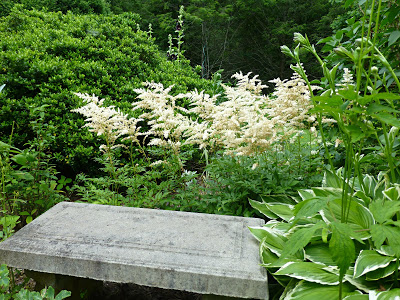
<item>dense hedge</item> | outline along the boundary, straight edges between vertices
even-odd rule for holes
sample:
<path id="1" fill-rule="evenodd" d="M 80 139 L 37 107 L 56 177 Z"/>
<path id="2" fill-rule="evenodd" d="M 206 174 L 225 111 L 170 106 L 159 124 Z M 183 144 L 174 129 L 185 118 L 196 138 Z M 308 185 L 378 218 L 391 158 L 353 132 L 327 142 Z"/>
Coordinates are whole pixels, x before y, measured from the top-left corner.
<path id="1" fill-rule="evenodd" d="M 100 14 L 105 14 L 110 13 L 110 6 L 107 0 L 8 0 L 4 0 L 0 2 L 0 16 L 7 16 L 15 4 L 19 4 L 23 5 L 27 9 L 35 9 L 39 10 L 43 9 L 49 11 L 60 11 L 66 13 L 68 10 L 74 13 L 85 14 L 93 13 Z"/>
<path id="2" fill-rule="evenodd" d="M 132 89 L 139 87 L 145 81 L 161 82 L 167 85 L 175 84 L 175 92 L 182 92 L 192 88 L 206 89 L 209 83 L 195 74 L 187 62 L 180 63 L 167 61 L 166 56 L 162 54 L 147 33 L 136 29 L 137 15 L 128 13 L 116 16 L 94 15 L 78 15 L 24 10 L 16 6 L 8 16 L 0 19 L 0 31 L 2 35 L 0 42 L 0 83 L 6 83 L 6 87 L 0 97 L 0 139 L 7 140 L 14 122 L 14 144 L 21 147 L 35 137 L 29 122 L 33 120 L 30 109 L 46 105 L 45 123 L 50 125 L 50 135 L 55 136 L 51 149 L 58 159 L 57 164 L 64 168 L 70 167 L 72 171 L 77 172 L 90 166 L 97 155 L 99 141 L 89 132 L 80 129 L 84 122 L 79 115 L 69 111 L 80 105 L 80 100 L 71 92 L 92 93 L 108 99 L 118 100 L 117 106 L 128 108 L 136 96 Z"/>

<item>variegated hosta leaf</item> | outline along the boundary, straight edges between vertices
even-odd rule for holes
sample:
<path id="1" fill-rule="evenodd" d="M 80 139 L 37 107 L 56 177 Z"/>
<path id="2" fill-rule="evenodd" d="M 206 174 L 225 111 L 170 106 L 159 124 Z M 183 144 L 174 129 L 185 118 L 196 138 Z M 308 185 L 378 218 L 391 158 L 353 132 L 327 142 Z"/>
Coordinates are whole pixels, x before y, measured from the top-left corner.
<path id="1" fill-rule="evenodd" d="M 367 174 L 363 176 L 363 180 L 364 186 L 363 184 L 364 189 L 363 192 L 368 196 L 373 199 L 375 198 L 375 190 L 377 183 L 377 182 L 373 176 Z"/>
<path id="2" fill-rule="evenodd" d="M 377 292 L 377 291 L 370 293 L 370 299 L 383 300 L 400 300 L 400 289 L 396 288 L 398 289 L 393 289 L 389 291 L 387 291 Z"/>
<path id="3" fill-rule="evenodd" d="M 252 207 L 257 210 L 264 215 L 270 219 L 277 219 L 278 217 L 278 215 L 274 214 L 265 204 L 267 203 L 263 203 L 253 200 L 250 199 L 249 202 Z"/>
<path id="4" fill-rule="evenodd" d="M 293 289 L 282 298 L 279 300 L 338 300 L 339 290 L 339 285 L 332 286 L 320 285 L 320 284 L 304 281 L 300 281 Z M 344 283 L 342 290 L 342 296 L 344 297 L 350 295 L 357 295 L 361 293 L 357 291 L 356 292 L 354 287 L 350 284 Z"/>
<path id="5" fill-rule="evenodd" d="M 290 262 L 286 264 L 276 272 L 272 275 L 283 275 L 307 281 L 312 282 L 329 285 L 339 285 L 339 276 L 331 271 L 329 271 L 329 268 L 323 265 L 310 262 Z"/>
<path id="6" fill-rule="evenodd" d="M 400 196 L 400 189 L 399 185 L 395 185 L 383 191 L 383 195 L 388 199 L 392 201 L 398 201 Z"/>
<path id="7" fill-rule="evenodd" d="M 315 232 L 319 229 L 321 229 L 327 225 L 322 221 L 310 227 L 305 227 L 298 230 L 291 235 L 290 236 L 287 242 L 286 242 L 282 252 L 281 253 L 281 257 L 280 259 L 293 255 L 304 248 L 310 241 L 314 235 Z"/>
<path id="8" fill-rule="evenodd" d="M 293 221 L 295 222 L 299 220 L 299 219 L 311 217 L 318 213 L 318 212 L 326 206 L 329 200 L 329 199 L 324 197 L 324 198 L 315 197 L 303 201 L 297 204 L 295 207 L 294 211 L 295 217 Z"/>
<path id="9" fill-rule="evenodd" d="M 318 244 L 310 244 L 305 247 L 305 250 L 306 258 L 315 263 L 320 263 L 329 266 L 336 266 L 336 264 L 332 258 L 332 256 L 330 252 L 328 244 L 324 243 L 320 243 Z"/>
<path id="10" fill-rule="evenodd" d="M 350 267 L 348 271 L 346 273 L 344 277 L 344 280 L 348 282 L 354 286 L 359 290 L 364 292 L 367 293 L 373 290 L 379 289 L 380 287 L 379 283 L 375 281 L 370 281 L 366 280 L 365 276 L 360 277 L 358 278 L 354 278 L 354 268 Z"/>
<path id="11" fill-rule="evenodd" d="M 354 277 L 357 278 L 367 273 L 378 269 L 387 267 L 392 261 L 396 258 L 388 256 L 384 256 L 380 254 L 373 250 L 362 250 L 356 260 L 355 264 Z"/>
<path id="12" fill-rule="evenodd" d="M 369 295 L 365 294 L 360 294 L 358 295 L 354 295 L 346 296 L 346 297 L 342 299 L 344 300 L 369 300 Z"/>
<path id="13" fill-rule="evenodd" d="M 274 229 L 266 227 L 249 227 L 249 229 L 253 235 L 254 236 L 261 242 L 262 240 L 263 244 L 261 245 L 267 248 L 272 252 L 277 255 L 280 256 L 283 250 L 285 243 L 287 240 L 287 238 L 277 233 Z"/>
<path id="14" fill-rule="evenodd" d="M 364 229 L 370 229 L 374 223 L 374 219 L 370 211 L 365 207 L 356 201 L 352 201 L 350 205 L 348 217 L 348 223 L 353 230 L 358 232 L 359 237 L 364 240 L 370 238 L 370 233 Z M 337 220 L 341 220 L 341 216 L 342 206 L 341 199 L 336 199 L 338 200 L 331 201 L 321 212 L 322 217 L 328 224 Z"/>
<path id="15" fill-rule="evenodd" d="M 381 279 L 391 275 L 395 272 L 396 268 L 396 264 L 395 262 L 391 262 L 387 267 L 381 268 L 370 272 L 365 275 L 367 280 L 372 281 L 380 280 Z"/>
<path id="16" fill-rule="evenodd" d="M 302 189 L 304 190 L 298 190 L 298 193 L 303 201 L 307 200 L 308 199 L 314 198 L 315 196 L 315 195 L 312 190 L 306 189 Z"/>
<path id="17" fill-rule="evenodd" d="M 324 187 L 341 188 L 343 183 L 343 181 L 341 177 L 340 177 L 336 174 L 328 170 L 327 170 L 324 175 L 323 181 L 322 182 L 322 186 Z"/>
<path id="18" fill-rule="evenodd" d="M 265 203 L 266 208 L 267 208 L 273 213 L 278 216 L 282 219 L 286 221 L 288 221 L 294 217 L 294 205 L 291 205 L 283 203 Z"/>
<path id="19" fill-rule="evenodd" d="M 292 227 L 292 225 L 288 223 L 275 220 L 271 220 L 267 222 L 263 227 L 267 227 L 272 229 L 278 234 L 286 237 L 287 235 L 288 237 L 288 233 Z"/>
<path id="20" fill-rule="evenodd" d="M 335 199 L 341 198 L 342 193 L 342 189 L 341 188 L 325 187 L 313 187 L 312 190 L 314 193 L 316 197 L 322 197 L 326 198 Z"/>
<path id="21" fill-rule="evenodd" d="M 263 248 L 263 243 L 260 243 L 259 253 L 263 264 L 263 266 L 268 267 L 268 265 L 274 263 L 279 257 L 268 249 L 264 247 Z"/>

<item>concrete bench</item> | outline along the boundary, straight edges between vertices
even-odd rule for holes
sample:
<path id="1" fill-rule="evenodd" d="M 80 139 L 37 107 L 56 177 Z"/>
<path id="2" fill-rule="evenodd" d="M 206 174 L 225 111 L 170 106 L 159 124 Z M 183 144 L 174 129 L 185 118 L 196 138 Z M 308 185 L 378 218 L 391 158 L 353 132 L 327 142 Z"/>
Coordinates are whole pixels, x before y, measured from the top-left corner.
<path id="1" fill-rule="evenodd" d="M 87 278 L 102 281 L 136 284 L 146 286 L 193 292 L 205 295 L 204 300 L 213 295 L 243 298 L 268 299 L 268 288 L 266 270 L 260 266 L 259 244 L 249 231 L 247 226 L 263 226 L 264 220 L 255 218 L 248 218 L 148 209 L 63 202 L 58 204 L 0 244 L 0 263 L 13 267 L 40 272 L 42 277 L 65 275 L 77 278 Z"/>

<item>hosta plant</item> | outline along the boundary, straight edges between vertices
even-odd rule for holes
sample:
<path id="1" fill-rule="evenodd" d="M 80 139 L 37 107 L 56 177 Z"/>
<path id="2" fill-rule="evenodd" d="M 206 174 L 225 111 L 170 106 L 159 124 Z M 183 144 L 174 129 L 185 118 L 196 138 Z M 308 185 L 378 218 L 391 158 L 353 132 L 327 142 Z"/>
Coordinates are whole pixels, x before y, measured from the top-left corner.
<path id="1" fill-rule="evenodd" d="M 260 254 L 263 264 L 269 272 L 284 288 L 280 299 L 338 299 L 362 299 L 370 299 L 370 295 L 375 295 L 375 299 L 393 299 L 394 295 L 400 295 L 398 284 L 398 276 L 400 252 L 400 223 L 398 219 L 400 207 L 400 184 L 391 183 L 386 174 L 382 173 L 375 178 L 369 175 L 362 176 L 362 181 L 355 177 L 343 184 L 343 169 L 334 172 L 326 172 L 322 186 L 299 191 L 299 198 L 294 198 L 292 203 L 278 201 L 265 203 L 250 201 L 251 205 L 270 219 L 264 227 L 250 227 L 251 232 L 260 242 Z M 343 210 L 349 215 L 346 223 L 340 221 Z M 343 204 L 342 193 L 346 193 L 351 201 Z"/>

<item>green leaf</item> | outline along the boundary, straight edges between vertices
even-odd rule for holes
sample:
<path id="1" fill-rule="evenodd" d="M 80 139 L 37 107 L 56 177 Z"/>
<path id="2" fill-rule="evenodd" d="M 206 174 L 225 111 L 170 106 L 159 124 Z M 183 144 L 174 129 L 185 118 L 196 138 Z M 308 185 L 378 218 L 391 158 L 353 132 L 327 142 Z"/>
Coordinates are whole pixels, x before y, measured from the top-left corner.
<path id="1" fill-rule="evenodd" d="M 279 256 L 280 256 L 285 244 L 287 238 L 278 234 L 275 230 L 265 227 L 248 227 L 251 232 L 260 242 L 263 241 L 263 246 L 267 247 L 270 251 Z"/>
<path id="2" fill-rule="evenodd" d="M 60 291 L 59 295 L 58 293 L 57 296 L 56 295 L 55 300 L 61 300 L 67 298 L 71 296 L 71 292 L 65 290 L 61 290 L 63 291 Z"/>
<path id="3" fill-rule="evenodd" d="M 21 153 L 21 154 L 14 155 L 11 159 L 17 163 L 23 166 L 25 166 L 29 164 L 28 160 L 27 159 L 25 154 Z"/>
<path id="4" fill-rule="evenodd" d="M 289 221 L 294 215 L 294 207 L 293 205 L 277 203 L 265 203 L 265 206 L 273 213 L 278 216 L 282 219 L 286 221 Z"/>
<path id="5" fill-rule="evenodd" d="M 1 288 L 6 289 L 8 289 L 10 282 L 9 276 L 9 272 L 7 266 L 4 264 L 3 263 L 0 267 L 0 290 Z"/>
<path id="6" fill-rule="evenodd" d="M 376 222 L 381 224 L 392 218 L 400 209 L 400 202 L 396 201 L 390 201 L 382 199 L 378 199 L 376 200 L 371 202 L 369 206 L 369 209 L 373 215 Z"/>
<path id="7" fill-rule="evenodd" d="M 380 254 L 373 250 L 362 250 L 356 260 L 355 264 L 354 277 L 357 278 L 367 273 L 378 269 L 387 267 L 392 261 L 396 258 L 388 256 L 384 256 Z"/>
<path id="8" fill-rule="evenodd" d="M 388 40 L 388 47 L 389 47 L 395 43 L 396 43 L 396 42 L 400 37 L 400 31 L 394 31 L 390 33 Z"/>
<path id="9" fill-rule="evenodd" d="M 385 112 L 400 113 L 400 111 L 399 111 L 388 106 L 382 105 L 377 103 L 373 103 L 367 108 L 367 112 L 370 114 L 377 113 L 375 112 L 380 112 L 384 111 Z"/>
<path id="10" fill-rule="evenodd" d="M 339 284 L 339 279 L 338 275 L 333 273 L 328 270 L 326 266 L 310 262 L 290 262 L 286 264 L 276 272 L 272 275 L 283 275 L 312 282 L 329 285 L 335 285 Z"/>
<path id="11" fill-rule="evenodd" d="M 279 48 L 281 48 L 281 52 L 288 56 L 293 58 L 294 59 L 295 57 L 290 49 L 285 45 L 284 45 Z"/>
<path id="12" fill-rule="evenodd" d="M 399 227 L 395 227 L 388 225 L 376 224 L 371 227 L 372 241 L 373 239 L 374 243 L 376 248 L 380 248 L 386 240 L 388 244 L 394 252 L 397 257 L 400 257 L 400 229 Z"/>
<path id="13" fill-rule="evenodd" d="M 399 200 L 400 196 L 400 192 L 399 187 L 398 185 L 391 187 L 383 191 L 383 195 L 388 199 L 392 201 L 396 201 Z"/>
<path id="14" fill-rule="evenodd" d="M 317 198 L 309 199 L 301 202 L 296 205 L 294 211 L 295 217 L 294 221 L 296 221 L 302 218 L 306 217 L 310 217 L 314 215 L 326 206 L 329 200 L 328 198 L 321 198 Z"/>
<path id="15" fill-rule="evenodd" d="M 350 238 L 353 234 L 352 230 L 347 224 L 335 222 L 332 222 L 331 225 L 332 234 L 331 238 L 329 242 L 329 248 L 331 252 L 333 258 L 340 270 L 340 276 L 343 277 L 347 270 L 354 261 L 355 257 L 355 246 L 353 240 Z"/>
<path id="16" fill-rule="evenodd" d="M 371 297 L 375 297 L 371 299 L 382 300 L 399 300 L 400 298 L 400 289 L 398 288 L 394 288 L 396 289 L 392 289 L 389 291 L 376 292 L 376 291 L 372 293 Z M 373 294 L 376 293 L 375 295 Z"/>
<path id="17" fill-rule="evenodd" d="M 400 127 L 400 121 L 394 116 L 388 113 L 381 112 L 379 113 L 370 115 L 373 117 L 382 122 L 387 124 L 391 126 Z"/>
<path id="18" fill-rule="evenodd" d="M 387 267 L 378 269 L 370 272 L 366 274 L 365 278 L 369 281 L 374 281 L 379 280 L 388 276 L 394 273 L 396 269 L 396 263 L 391 262 Z"/>
<path id="19" fill-rule="evenodd" d="M 50 299 L 51 300 L 55 299 L 54 298 L 54 294 L 55 294 L 54 288 L 50 286 L 50 287 L 47 288 L 42 290 L 41 292 L 42 296 L 44 293 L 44 297 L 46 297 Z"/>
<path id="20" fill-rule="evenodd" d="M 296 286 L 283 300 L 314 300 L 318 299 L 329 300 L 338 300 L 339 290 L 339 286 L 330 286 L 322 285 L 315 283 L 309 282 L 302 280 Z M 351 285 L 345 282 L 342 287 L 342 296 L 344 297 L 348 295 L 359 294 L 359 292 L 354 292 L 355 288 Z"/>
<path id="21" fill-rule="evenodd" d="M 340 179 L 338 175 L 328 170 L 327 170 L 324 175 L 323 181 L 322 184 L 323 187 L 342 188 L 343 181 Z"/>
<path id="22" fill-rule="evenodd" d="M 310 199 L 315 197 L 314 192 L 313 194 L 312 190 L 298 190 L 298 193 L 303 201 L 304 200 Z"/>
<path id="23" fill-rule="evenodd" d="M 265 203 L 260 203 L 260 202 L 249 199 L 249 202 L 252 207 L 257 210 L 264 215 L 270 219 L 277 219 L 278 217 L 278 215 L 274 214 L 266 205 Z"/>
<path id="24" fill-rule="evenodd" d="M 346 296 L 346 297 L 342 299 L 344 300 L 369 300 L 369 295 L 365 294 L 360 294 L 358 295 L 354 295 Z"/>
<path id="25" fill-rule="evenodd" d="M 365 231 L 365 229 L 370 229 L 374 223 L 374 219 L 372 213 L 365 207 L 356 201 L 356 199 L 353 199 L 350 204 L 349 210 L 348 221 L 349 226 L 353 229 L 353 235 L 352 237 L 358 239 L 366 239 L 370 237 L 369 231 Z M 328 222 L 334 222 L 341 219 L 341 215 L 342 203 L 341 199 L 336 199 L 328 203 L 327 207 L 323 209 L 321 213 L 324 219 Z M 359 231 L 358 233 L 354 232 L 354 231 Z"/>
<path id="26" fill-rule="evenodd" d="M 338 91 L 338 94 L 342 95 L 345 99 L 352 100 L 356 100 L 358 96 L 358 94 L 352 89 L 342 89 Z"/>
<path id="27" fill-rule="evenodd" d="M 306 258 L 315 263 L 319 263 L 324 264 L 328 266 L 334 266 L 336 265 L 331 255 L 328 244 L 326 243 L 322 243 L 318 244 L 310 244 L 305 247 L 305 253 Z"/>
<path id="28" fill-rule="evenodd" d="M 34 180 L 34 178 L 30 173 L 22 171 L 12 171 L 11 170 L 10 175 L 19 180 L 26 180 L 30 181 Z"/>
<path id="29" fill-rule="evenodd" d="M 293 233 L 285 244 L 283 250 L 281 254 L 280 259 L 293 255 L 306 246 L 314 235 L 315 231 L 322 228 L 327 225 L 322 221 L 310 227 L 307 227 L 299 229 Z"/>

